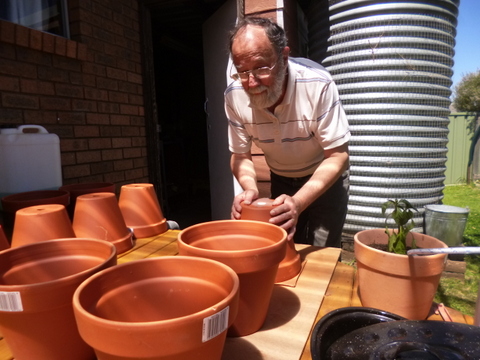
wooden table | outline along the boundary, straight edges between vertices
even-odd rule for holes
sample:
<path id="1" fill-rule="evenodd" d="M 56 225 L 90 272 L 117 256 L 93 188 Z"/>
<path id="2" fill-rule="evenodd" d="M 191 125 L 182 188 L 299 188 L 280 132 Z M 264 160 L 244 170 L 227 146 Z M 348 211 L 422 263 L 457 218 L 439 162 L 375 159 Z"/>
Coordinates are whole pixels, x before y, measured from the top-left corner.
<path id="1" fill-rule="evenodd" d="M 338 261 L 327 289 L 315 320 L 313 324 L 329 312 L 342 307 L 361 306 L 361 303 L 357 295 L 354 267 Z M 176 241 L 179 230 L 168 230 L 167 232 L 159 236 L 137 240 L 134 248 L 128 252 L 118 255 L 118 264 L 138 260 L 150 257 L 165 256 L 173 256 L 178 254 L 178 250 Z M 469 324 L 473 324 L 473 317 L 466 316 L 455 310 L 448 308 L 436 313 L 437 307 L 435 303 L 428 319 L 440 321 L 449 320 L 445 318 L 449 316 L 452 321 Z M 0 338 L 0 360 L 11 360 L 13 357 L 5 341 Z M 306 339 L 306 343 L 302 355 L 299 360 L 311 360 L 310 345 L 310 339 Z"/>

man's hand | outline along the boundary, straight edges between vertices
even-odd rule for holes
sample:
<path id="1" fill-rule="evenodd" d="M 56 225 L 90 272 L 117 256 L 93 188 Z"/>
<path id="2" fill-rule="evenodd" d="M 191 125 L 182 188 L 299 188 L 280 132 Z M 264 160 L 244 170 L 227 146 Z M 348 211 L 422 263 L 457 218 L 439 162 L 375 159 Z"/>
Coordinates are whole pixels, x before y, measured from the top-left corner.
<path id="1" fill-rule="evenodd" d="M 241 193 L 235 197 L 233 202 L 231 216 L 232 219 L 240 219 L 241 215 L 242 208 L 241 203 L 243 202 L 248 205 L 258 198 L 259 194 L 258 190 L 249 189 Z"/>
<path id="2" fill-rule="evenodd" d="M 296 225 L 298 221 L 298 218 L 302 210 L 301 205 L 293 197 L 283 194 L 274 200 L 273 205 L 277 205 L 270 213 L 271 217 L 270 222 L 279 226 L 285 229 L 288 233 L 288 240 L 292 240 L 296 229 Z"/>

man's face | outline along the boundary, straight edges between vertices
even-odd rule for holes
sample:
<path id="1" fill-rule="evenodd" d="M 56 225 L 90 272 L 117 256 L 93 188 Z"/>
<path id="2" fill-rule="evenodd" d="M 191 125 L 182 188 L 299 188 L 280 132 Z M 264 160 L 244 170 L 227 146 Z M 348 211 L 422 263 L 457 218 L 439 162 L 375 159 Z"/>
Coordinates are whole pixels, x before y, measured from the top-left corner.
<path id="1" fill-rule="evenodd" d="M 232 58 L 238 72 L 242 72 L 264 67 L 274 67 L 271 72 L 270 76 L 261 79 L 257 78 L 251 73 L 247 80 L 242 80 L 242 85 L 249 97 L 253 107 L 260 108 L 268 108 L 276 104 L 282 95 L 287 67 L 283 54 L 279 57 L 262 28 L 257 26 L 246 26 L 248 27 L 237 35 L 232 44 Z"/>

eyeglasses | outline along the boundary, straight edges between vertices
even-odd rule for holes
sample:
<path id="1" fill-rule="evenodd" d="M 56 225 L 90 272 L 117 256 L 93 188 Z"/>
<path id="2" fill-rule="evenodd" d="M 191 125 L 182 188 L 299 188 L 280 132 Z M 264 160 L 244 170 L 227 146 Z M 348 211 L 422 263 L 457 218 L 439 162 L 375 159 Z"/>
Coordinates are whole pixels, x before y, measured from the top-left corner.
<path id="1" fill-rule="evenodd" d="M 262 79 L 268 78 L 271 74 L 272 70 L 274 69 L 277 64 L 276 62 L 272 67 L 262 67 L 242 72 L 239 72 L 231 75 L 231 78 L 235 80 L 248 81 L 251 73 L 254 77 L 261 80 Z"/>

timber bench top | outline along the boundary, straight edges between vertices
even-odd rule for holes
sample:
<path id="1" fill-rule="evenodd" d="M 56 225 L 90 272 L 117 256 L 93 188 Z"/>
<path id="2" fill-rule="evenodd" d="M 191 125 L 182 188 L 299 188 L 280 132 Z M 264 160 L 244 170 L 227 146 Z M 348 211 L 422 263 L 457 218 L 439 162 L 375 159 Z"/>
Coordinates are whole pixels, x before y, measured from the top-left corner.
<path id="1" fill-rule="evenodd" d="M 341 250 L 331 248 L 319 248 L 303 245 L 297 245 L 297 249 L 301 255 L 305 265 L 302 272 L 294 282 L 277 284 L 274 294 L 276 301 L 287 294 L 287 298 L 293 294 L 298 298 L 297 311 L 286 321 L 275 328 L 267 316 L 266 329 L 262 329 L 257 336 L 227 339 L 223 360 L 234 360 L 235 356 L 231 355 L 239 351 L 241 345 L 250 340 L 249 348 L 256 348 L 257 358 L 250 354 L 246 357 L 250 360 L 268 359 L 269 345 L 270 340 L 269 333 L 276 338 L 284 332 L 291 338 L 295 338 L 288 327 L 290 322 L 296 328 L 295 318 L 299 318 L 306 327 L 297 340 L 297 351 L 294 356 L 287 359 L 311 360 L 310 347 L 310 336 L 314 326 L 318 320 L 331 311 L 343 307 L 362 306 L 357 294 L 357 287 L 354 267 L 339 261 Z M 179 230 L 169 230 L 165 233 L 151 238 L 137 239 L 134 248 L 118 256 L 118 264 L 131 261 L 160 256 L 174 256 L 178 254 L 177 239 Z M 473 318 L 465 315 L 455 310 L 434 304 L 427 320 L 446 321 L 473 324 Z M 11 360 L 13 357 L 5 341 L 0 338 L 0 360 Z M 271 320 L 278 318 L 279 314 L 275 313 Z M 240 354 L 239 360 L 246 354 Z M 309 317 L 306 322 L 302 317 Z M 283 312 L 286 309 L 275 309 Z"/>

